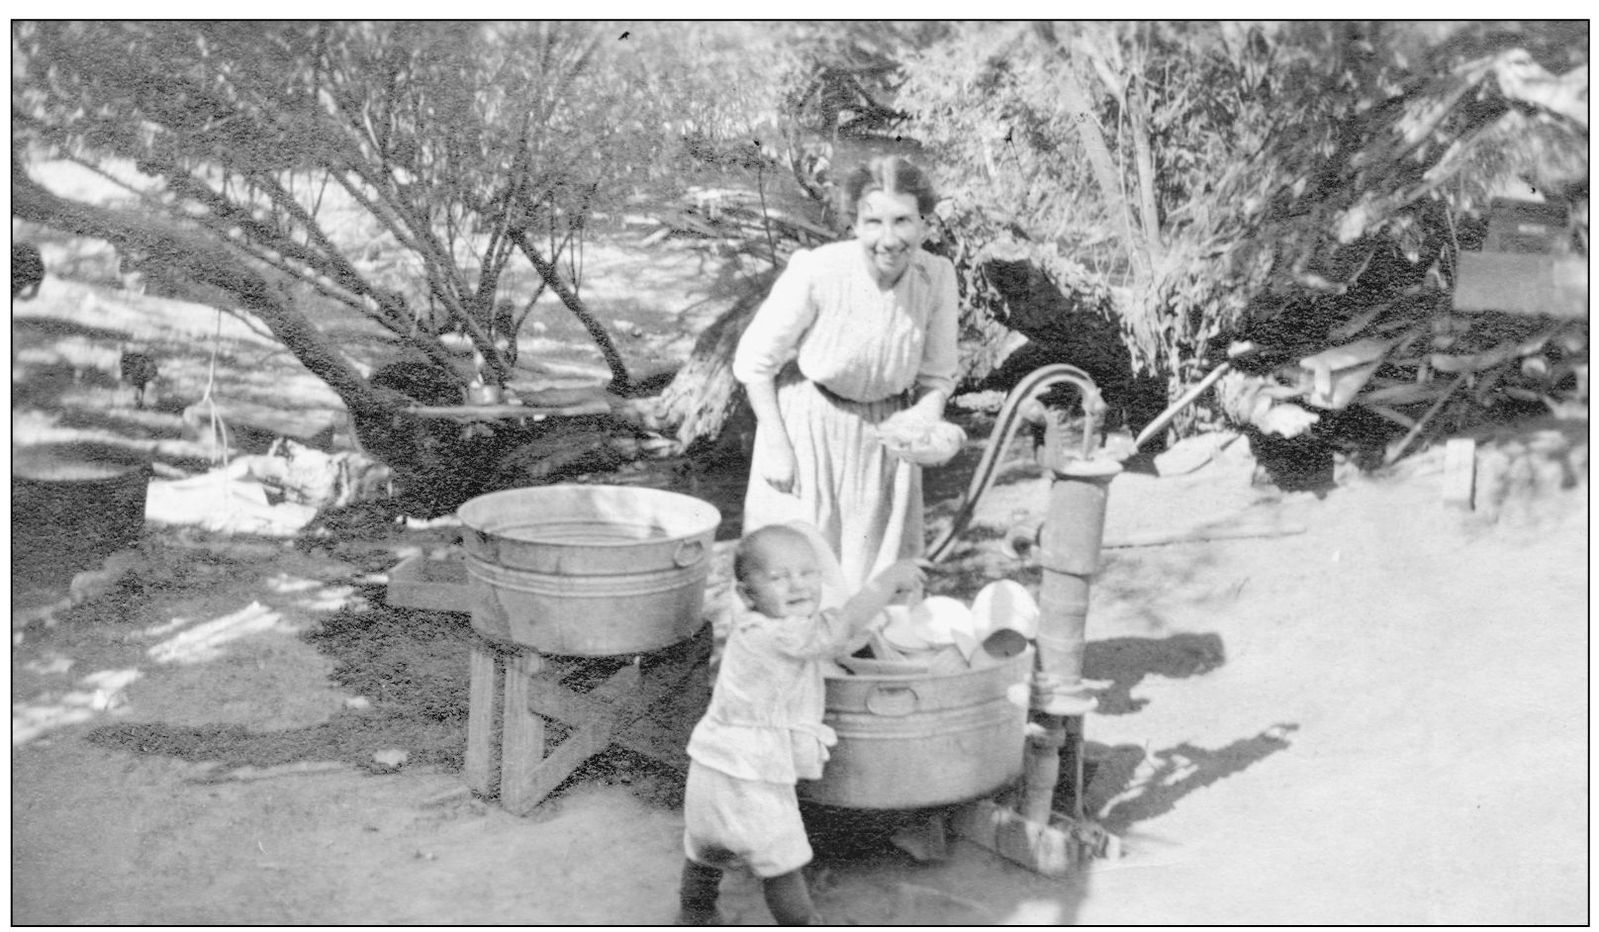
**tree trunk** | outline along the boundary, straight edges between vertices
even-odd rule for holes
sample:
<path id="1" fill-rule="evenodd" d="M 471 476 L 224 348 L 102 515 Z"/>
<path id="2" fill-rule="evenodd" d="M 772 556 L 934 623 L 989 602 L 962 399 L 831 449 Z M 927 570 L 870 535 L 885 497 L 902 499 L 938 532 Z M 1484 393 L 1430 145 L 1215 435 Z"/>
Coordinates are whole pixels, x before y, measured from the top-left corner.
<path id="1" fill-rule="evenodd" d="M 1139 205 L 1143 236 L 1142 241 L 1152 268 L 1158 268 L 1162 263 L 1164 252 L 1155 186 L 1155 168 L 1148 128 L 1149 120 L 1141 78 L 1135 78 L 1127 95 L 1127 99 L 1139 189 Z"/>
<path id="2" fill-rule="evenodd" d="M 99 207 L 65 199 L 53 194 L 18 169 L 12 172 L 12 212 L 15 217 L 73 234 L 106 240 L 122 250 L 173 257 L 174 271 L 191 280 L 225 292 L 256 317 L 307 369 L 331 387 L 352 412 L 391 414 L 404 402 L 376 391 L 295 305 L 287 292 L 203 236 L 192 233 L 156 215 Z"/>
<path id="3" fill-rule="evenodd" d="M 661 396 L 658 405 L 661 420 L 676 427 L 676 439 L 685 449 L 699 441 L 713 439 L 720 434 L 735 412 L 742 396 L 731 370 L 732 358 L 744 330 L 775 282 L 778 272 L 773 269 L 754 278 L 743 296 L 700 335 L 687 361 Z"/>
<path id="4" fill-rule="evenodd" d="M 1067 117 L 1076 128 L 1096 180 L 1110 212 L 1121 226 L 1124 238 L 1138 281 L 1148 282 L 1152 266 L 1147 244 L 1135 225 L 1131 207 L 1125 195 L 1106 141 L 1093 113 L 1088 94 L 1073 67 L 1068 50 L 1059 43 L 1050 23 L 1038 23 L 1035 27 L 1040 37 L 1053 46 L 1062 60 L 1061 79 L 1062 101 Z"/>

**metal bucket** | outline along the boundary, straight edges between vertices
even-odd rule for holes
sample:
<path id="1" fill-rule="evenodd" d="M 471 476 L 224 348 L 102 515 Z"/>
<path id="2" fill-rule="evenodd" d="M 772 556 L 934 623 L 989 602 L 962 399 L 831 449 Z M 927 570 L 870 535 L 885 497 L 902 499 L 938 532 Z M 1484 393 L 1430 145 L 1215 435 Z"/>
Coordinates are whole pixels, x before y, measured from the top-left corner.
<path id="1" fill-rule="evenodd" d="M 1031 648 L 994 666 L 950 674 L 837 676 L 826 679 L 826 722 L 839 736 L 821 780 L 799 783 L 799 796 L 814 803 L 852 809 L 911 809 L 968 801 L 997 791 L 1017 779 L 1022 772 L 1028 697 L 1027 684 L 1033 661 Z"/>
<path id="2" fill-rule="evenodd" d="M 467 572 L 473 589 L 472 624 L 484 636 L 558 655 L 605 656 L 646 652 L 667 647 L 693 636 L 703 624 L 701 611 L 715 530 L 721 519 L 716 507 L 691 496 L 647 488 L 591 485 L 559 485 L 497 492 L 473 498 L 460 507 Z"/>
<path id="3" fill-rule="evenodd" d="M 115 551 L 135 545 L 143 537 L 148 486 L 152 471 L 149 462 L 130 452 L 84 444 L 61 444 L 13 449 L 12 506 L 13 572 L 43 569 L 68 576 L 77 571 L 97 565 Z"/>

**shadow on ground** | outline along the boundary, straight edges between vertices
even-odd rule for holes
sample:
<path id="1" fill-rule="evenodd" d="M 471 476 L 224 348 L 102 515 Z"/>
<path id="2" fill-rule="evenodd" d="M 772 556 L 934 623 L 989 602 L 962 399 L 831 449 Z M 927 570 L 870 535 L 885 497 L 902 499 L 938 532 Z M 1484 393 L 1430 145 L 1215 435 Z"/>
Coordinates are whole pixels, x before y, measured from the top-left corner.
<path id="1" fill-rule="evenodd" d="M 1097 821 L 1114 835 L 1126 832 L 1135 824 L 1169 813 L 1183 797 L 1234 775 L 1291 746 L 1287 736 L 1298 729 L 1296 724 L 1279 723 L 1254 735 L 1213 750 L 1186 743 L 1152 752 L 1135 745 L 1104 746 L 1089 742 L 1085 750 L 1086 762 L 1087 811 L 1097 813 Z"/>
<path id="2" fill-rule="evenodd" d="M 1111 681 L 1111 686 L 1097 692 L 1098 704 L 1096 715 L 1123 715 L 1138 712 L 1149 700 L 1132 698 L 1131 693 L 1148 675 L 1158 675 L 1170 679 L 1180 679 L 1209 673 L 1225 664 L 1225 650 L 1220 636 L 1214 633 L 1191 633 L 1183 632 L 1160 638 L 1121 637 L 1088 642 L 1084 662 L 1085 676 L 1091 679 Z"/>
<path id="3" fill-rule="evenodd" d="M 227 779 L 234 771 L 337 761 L 374 774 L 393 770 L 374 756 L 392 749 L 406 752 L 405 767 L 430 767 L 453 773 L 462 770 L 467 732 L 470 641 L 474 638 L 467 614 L 386 607 L 382 585 L 367 585 L 357 590 L 369 607 L 345 608 L 329 615 L 301 637 L 333 660 L 332 679 L 344 690 L 363 699 L 362 708 L 346 708 L 318 725 L 267 732 L 235 725 L 177 725 L 163 722 L 117 723 L 97 727 L 86 736 L 90 744 L 213 765 L 206 779 Z M 681 777 L 669 768 L 621 748 L 613 748 L 589 760 L 548 797 L 553 801 L 579 783 L 636 784 L 641 796 L 668 807 L 681 804 Z M 551 721 L 547 735 L 553 746 L 565 737 L 567 729 Z"/>

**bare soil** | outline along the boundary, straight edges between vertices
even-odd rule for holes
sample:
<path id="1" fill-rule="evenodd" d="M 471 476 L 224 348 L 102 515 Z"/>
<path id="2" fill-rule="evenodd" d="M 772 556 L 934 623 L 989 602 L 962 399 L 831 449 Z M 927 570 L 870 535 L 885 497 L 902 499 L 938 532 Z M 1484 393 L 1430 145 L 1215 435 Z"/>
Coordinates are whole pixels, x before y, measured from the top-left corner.
<path id="1" fill-rule="evenodd" d="M 1088 811 L 1123 839 L 1125 854 L 1064 880 L 1041 878 L 960 841 L 942 863 L 918 863 L 886 841 L 896 819 L 880 813 L 816 815 L 812 884 L 823 916 L 835 924 L 1579 924 L 1588 922 L 1587 423 L 1518 424 L 1482 438 L 1485 492 L 1475 513 L 1443 504 L 1441 450 L 1423 451 L 1381 477 L 1347 474 L 1324 498 L 1254 486 L 1247 446 L 1238 440 L 1187 476 L 1127 472 L 1113 481 L 1106 537 L 1271 523 L 1292 534 L 1108 549 L 1089 613 L 1088 676 L 1109 682 L 1088 722 Z M 150 529 L 137 571 L 111 592 L 12 637 L 12 922 L 20 924 L 665 924 L 673 917 L 681 848 L 680 775 L 616 748 L 597 757 L 525 819 L 469 794 L 462 783 L 469 623 L 464 615 L 396 609 L 383 602 L 384 574 L 404 556 L 449 545 L 450 528 L 409 529 L 376 505 L 332 516 L 299 541 L 239 540 Z M 13 315 L 13 445 L 77 436 L 164 444 L 155 455 L 187 465 L 175 413 L 202 394 L 210 373 L 214 311 L 54 277 Z M 595 250 L 589 297 L 607 318 L 637 321 L 641 358 L 680 359 L 709 306 L 692 260 L 631 274 L 633 255 Z M 1009 527 L 1044 510 L 1046 481 L 1018 454 L 935 582 L 936 590 L 969 597 L 985 580 L 1010 577 L 1036 588 L 1040 570 L 1000 548 Z M 224 318 L 213 390 L 313 412 L 338 403 L 285 353 Z M 123 339 L 141 340 L 163 353 L 163 405 L 135 412 L 114 377 Z M 666 465 L 593 478 L 681 487 L 736 515 L 743 477 L 703 479 Z M 928 476 L 934 524 L 955 510 L 978 451 Z M 71 577 L 45 569 L 21 577 L 13 567 L 13 613 L 61 596 Z M 728 879 L 723 910 L 739 925 L 771 922 L 753 879 Z M 603 379 L 597 354 L 577 346 L 541 379 Z M 523 348 L 530 371 L 547 353 Z"/>

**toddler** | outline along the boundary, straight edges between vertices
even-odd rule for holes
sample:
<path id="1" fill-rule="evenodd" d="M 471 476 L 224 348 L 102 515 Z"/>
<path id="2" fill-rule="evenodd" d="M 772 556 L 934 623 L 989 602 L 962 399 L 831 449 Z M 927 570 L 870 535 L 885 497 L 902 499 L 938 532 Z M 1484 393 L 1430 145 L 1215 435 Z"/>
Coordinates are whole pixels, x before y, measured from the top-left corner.
<path id="1" fill-rule="evenodd" d="M 899 596 L 920 589 L 924 574 L 918 561 L 901 560 L 879 573 L 839 609 L 822 608 L 822 563 L 809 537 L 794 526 L 770 525 L 745 535 L 734 554 L 734 572 L 741 611 L 736 609 L 709 708 L 694 730 L 687 749 L 691 759 L 685 794 L 685 862 L 682 879 L 679 924 L 711 924 L 721 920 L 715 906 L 723 870 L 741 864 L 761 879 L 766 902 L 780 925 L 820 924 L 800 869 L 813 857 L 799 812 L 795 781 L 819 778 L 836 735 L 824 723 L 824 663 L 858 649 L 887 618 L 883 610 Z"/>

